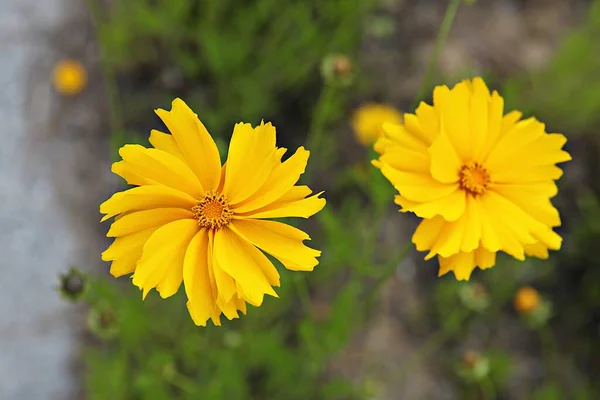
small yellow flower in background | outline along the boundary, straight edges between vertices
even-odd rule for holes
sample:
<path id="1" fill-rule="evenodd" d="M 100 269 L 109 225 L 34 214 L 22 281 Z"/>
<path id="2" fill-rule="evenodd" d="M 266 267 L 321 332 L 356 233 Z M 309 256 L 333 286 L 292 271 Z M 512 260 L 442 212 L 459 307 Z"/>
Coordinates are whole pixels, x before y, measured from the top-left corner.
<path id="1" fill-rule="evenodd" d="M 280 285 L 280 274 L 262 251 L 276 257 L 288 270 L 311 271 L 317 265 L 320 252 L 304 245 L 302 241 L 311 239 L 306 233 L 289 225 L 266 219 L 288 217 L 310 217 L 324 207 L 325 201 L 307 187 L 296 185 L 307 164 L 309 152 L 301 147 L 285 161 L 281 161 L 286 149 L 275 147 L 276 129 L 269 123 L 253 128 L 250 124 L 240 123 L 235 125 L 226 162 L 222 166 L 217 146 L 197 116 L 181 99 L 175 99 L 171 111 L 155 110 L 172 134 L 152 130 L 149 140 L 154 148 L 126 144 L 119 152 L 123 160 L 113 164 L 112 171 L 137 187 L 115 194 L 100 206 L 103 221 L 116 216 L 107 236 L 117 238 L 102 255 L 103 260 L 112 262 L 110 273 L 116 277 L 132 273 L 133 284 L 142 289 L 144 298 L 154 287 L 164 299 L 175 294 L 183 282 L 185 288 L 189 313 L 196 324 L 204 326 L 209 318 L 219 326 L 221 313 L 230 319 L 239 317 L 238 311 L 246 314 L 246 302 L 257 307 L 261 305 L 265 294 L 278 297 L 272 287 Z"/>
<path id="2" fill-rule="evenodd" d="M 432 106 L 422 102 L 414 114 L 404 114 L 404 124 L 384 124 L 385 137 L 378 140 L 374 147 L 381 157 L 373 162 L 400 193 L 394 199 L 403 212 L 412 212 L 423 219 L 413 236 L 412 240 L 418 251 L 429 251 L 425 260 L 438 256 L 440 266 L 439 276 L 452 270 L 458 280 L 467 280 L 476 267 L 483 269 L 492 267 L 495 263 L 497 251 L 502 251 L 519 260 L 524 260 L 526 255 L 546 259 L 550 250 L 560 250 L 562 238 L 552 230 L 561 224 L 558 212 L 551 202 L 551 198 L 557 194 L 556 180 L 561 177 L 563 171 L 554 164 L 571 160 L 570 155 L 561 149 L 566 141 L 565 135 L 545 132 L 545 125 L 533 118 L 521 120 L 522 113 L 514 110 L 505 115 L 503 98 L 495 91 L 491 94 L 481 77 L 461 82 L 450 89 L 446 86 L 435 87 Z"/>
<path id="3" fill-rule="evenodd" d="M 356 110 L 353 114 L 351 124 L 357 139 L 363 146 L 370 146 L 378 139 L 384 135 L 383 127 L 383 123 L 402 124 L 402 113 L 392 106 L 384 104 L 374 103 L 367 103 Z"/>
<path id="4" fill-rule="evenodd" d="M 67 59 L 59 62 L 54 68 L 52 75 L 52 81 L 55 89 L 60 93 L 67 96 L 72 96 L 81 92 L 87 86 L 87 72 L 84 66 L 76 60 Z"/>
<path id="5" fill-rule="evenodd" d="M 537 290 L 529 286 L 526 286 L 519 289 L 515 295 L 514 300 L 514 306 L 517 311 L 522 314 L 530 314 L 536 310 L 540 306 L 541 302 L 541 297 Z"/>

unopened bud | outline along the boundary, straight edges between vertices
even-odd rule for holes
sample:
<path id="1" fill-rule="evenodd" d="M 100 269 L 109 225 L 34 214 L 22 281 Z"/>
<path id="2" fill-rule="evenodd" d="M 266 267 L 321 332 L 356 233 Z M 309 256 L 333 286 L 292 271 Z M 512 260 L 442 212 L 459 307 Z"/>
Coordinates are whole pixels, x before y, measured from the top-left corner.
<path id="1" fill-rule="evenodd" d="M 347 86 L 352 83 L 355 73 L 353 63 L 348 56 L 340 54 L 334 54 L 326 57 L 323 61 L 321 67 L 321 73 L 326 83 L 338 86 Z"/>
<path id="2" fill-rule="evenodd" d="M 102 306 L 100 307 L 90 309 L 87 316 L 87 325 L 89 330 L 96 336 L 101 339 L 108 340 L 113 338 L 118 332 L 118 322 L 115 310 L 107 306 Z"/>
<path id="3" fill-rule="evenodd" d="M 478 352 L 471 350 L 469 350 L 464 353 L 461 361 L 457 368 L 457 373 L 464 379 L 468 381 L 479 381 L 488 376 L 490 366 L 488 358 Z"/>
<path id="4" fill-rule="evenodd" d="M 60 283 L 58 288 L 59 292 L 64 299 L 74 302 L 80 299 L 84 293 L 87 288 L 86 281 L 84 274 L 76 268 L 72 267 L 67 273 L 60 275 Z"/>

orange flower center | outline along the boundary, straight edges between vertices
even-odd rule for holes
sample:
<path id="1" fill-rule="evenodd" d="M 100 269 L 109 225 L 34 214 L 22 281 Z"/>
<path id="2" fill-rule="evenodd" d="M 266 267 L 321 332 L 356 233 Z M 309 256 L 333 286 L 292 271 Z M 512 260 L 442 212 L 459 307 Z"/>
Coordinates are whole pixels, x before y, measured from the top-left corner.
<path id="1" fill-rule="evenodd" d="M 485 192 L 490 181 L 490 176 L 486 169 L 480 164 L 475 162 L 471 162 L 462 166 L 459 172 L 459 183 L 461 188 L 474 196 L 480 195 Z"/>
<path id="2" fill-rule="evenodd" d="M 233 211 L 230 208 L 227 200 L 224 195 L 211 192 L 207 192 L 202 200 L 198 202 L 198 204 L 191 209 L 200 226 L 212 229 L 217 229 L 229 223 L 233 215 Z"/>

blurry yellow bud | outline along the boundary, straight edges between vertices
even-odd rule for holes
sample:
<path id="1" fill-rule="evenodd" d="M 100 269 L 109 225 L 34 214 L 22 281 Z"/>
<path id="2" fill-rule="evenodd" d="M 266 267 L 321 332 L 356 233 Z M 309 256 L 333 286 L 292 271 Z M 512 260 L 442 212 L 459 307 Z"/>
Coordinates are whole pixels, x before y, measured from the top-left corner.
<path id="1" fill-rule="evenodd" d="M 403 121 L 401 112 L 394 107 L 386 104 L 368 103 L 358 108 L 353 114 L 351 124 L 357 139 L 363 146 L 370 146 L 379 138 L 384 135 L 383 127 L 383 123 L 402 124 Z"/>
<path id="2" fill-rule="evenodd" d="M 541 302 L 541 298 L 537 290 L 528 286 L 526 286 L 519 289 L 516 294 L 514 298 L 514 306 L 517 311 L 522 314 L 530 314 L 538 308 Z"/>
<path id="3" fill-rule="evenodd" d="M 347 86 L 352 83 L 355 73 L 353 64 L 348 56 L 341 54 L 334 54 L 326 57 L 323 61 L 321 67 L 321 73 L 326 83 L 338 86 Z"/>
<path id="4" fill-rule="evenodd" d="M 52 84 L 58 93 L 68 96 L 72 96 L 77 94 L 85 88 L 87 84 L 87 72 L 84 66 L 79 61 L 67 59 L 59 62 L 54 68 L 52 75 Z"/>

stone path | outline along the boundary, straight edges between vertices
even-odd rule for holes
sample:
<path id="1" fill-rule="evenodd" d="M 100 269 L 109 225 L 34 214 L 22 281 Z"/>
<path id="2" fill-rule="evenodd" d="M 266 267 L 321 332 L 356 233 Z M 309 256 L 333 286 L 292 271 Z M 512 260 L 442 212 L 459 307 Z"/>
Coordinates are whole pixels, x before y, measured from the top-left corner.
<path id="1" fill-rule="evenodd" d="M 80 39 L 90 35 L 87 31 L 73 32 L 86 24 L 78 23 L 69 28 L 69 35 L 57 35 L 84 14 L 66 0 L 0 0 L 0 139 L 0 400 L 54 400 L 75 398 L 79 392 L 77 358 L 82 330 L 81 313 L 78 308 L 61 300 L 55 290 L 58 275 L 73 265 L 97 269 L 100 265 L 98 254 L 103 244 L 98 226 L 98 202 L 108 194 L 106 146 L 97 136 L 98 128 L 101 124 L 94 109 L 102 97 L 94 93 L 97 87 L 91 70 L 92 85 L 77 99 L 66 102 L 53 93 L 49 85 L 50 68 L 58 58 L 79 53 L 85 58 L 86 48 Z"/>

